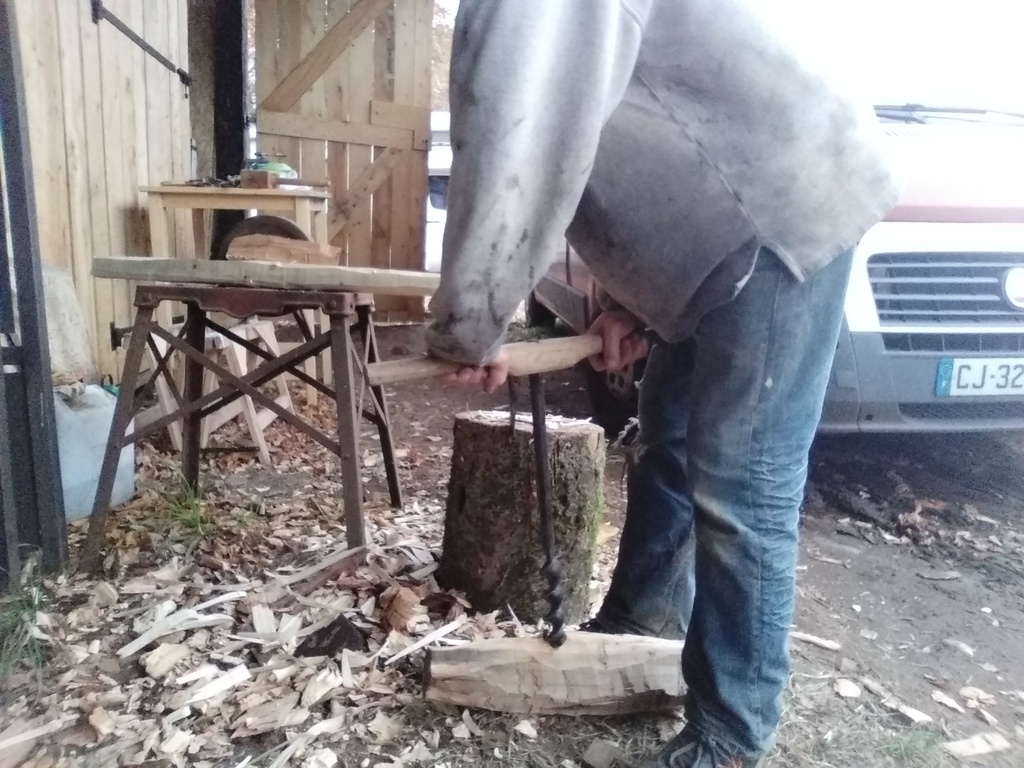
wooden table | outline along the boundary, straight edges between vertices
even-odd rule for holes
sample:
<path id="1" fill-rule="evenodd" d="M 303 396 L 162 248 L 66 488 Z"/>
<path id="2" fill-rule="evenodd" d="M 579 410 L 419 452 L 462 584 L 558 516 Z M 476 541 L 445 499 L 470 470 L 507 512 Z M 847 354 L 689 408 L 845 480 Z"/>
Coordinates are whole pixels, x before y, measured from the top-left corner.
<path id="1" fill-rule="evenodd" d="M 183 185 L 162 185 L 142 187 L 148 198 L 152 254 L 155 258 L 174 256 L 170 236 L 169 218 L 176 209 L 192 210 L 193 235 L 197 258 L 208 252 L 205 212 L 211 210 L 256 210 L 281 213 L 292 219 L 312 241 L 322 244 L 329 244 L 328 217 L 330 191 L 325 189 L 251 189 L 189 186 Z"/>
<path id="2" fill-rule="evenodd" d="M 253 210 L 281 213 L 292 219 L 311 241 L 328 246 L 330 239 L 327 220 L 331 194 L 329 190 L 322 188 L 243 189 L 226 187 L 204 187 L 166 184 L 141 188 L 148 196 L 152 256 L 157 258 L 173 256 L 169 222 L 175 210 L 187 209 L 192 212 L 192 227 L 196 259 L 208 258 L 210 248 L 206 226 L 206 210 Z M 172 319 L 172 305 L 168 303 L 159 308 L 158 320 L 168 326 Z M 331 371 L 326 359 L 320 359 L 321 379 L 330 384 Z M 324 324 L 324 319 L 313 311 L 309 311 L 305 314 L 307 325 Z M 306 372 L 316 375 L 317 360 L 309 359 Z M 306 396 L 308 401 L 316 402 L 316 390 L 307 386 Z"/>

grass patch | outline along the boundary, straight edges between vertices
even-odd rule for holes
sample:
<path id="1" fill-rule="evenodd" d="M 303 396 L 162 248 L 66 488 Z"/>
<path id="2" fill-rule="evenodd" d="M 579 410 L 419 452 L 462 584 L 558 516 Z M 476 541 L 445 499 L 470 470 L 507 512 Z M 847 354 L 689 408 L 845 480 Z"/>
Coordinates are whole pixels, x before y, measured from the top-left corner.
<path id="1" fill-rule="evenodd" d="M 34 576 L 34 569 L 31 563 L 26 566 L 20 583 L 8 594 L 0 596 L 0 680 L 5 680 L 18 671 L 25 668 L 33 670 L 39 675 L 49 656 L 49 647 L 43 634 L 36 627 L 36 614 L 45 610 L 50 601 L 50 596 Z"/>
<path id="2" fill-rule="evenodd" d="M 202 491 L 182 481 L 177 493 L 168 500 L 161 522 L 165 529 L 162 533 L 165 543 L 172 548 L 184 548 L 183 554 L 190 556 L 201 542 L 217 533 L 220 528 L 218 520 L 209 512 L 204 500 Z"/>
<path id="3" fill-rule="evenodd" d="M 943 738 L 941 734 L 933 731 L 911 731 L 891 731 L 879 746 L 881 751 L 900 766 L 933 766 L 941 764 L 943 755 L 941 749 Z"/>

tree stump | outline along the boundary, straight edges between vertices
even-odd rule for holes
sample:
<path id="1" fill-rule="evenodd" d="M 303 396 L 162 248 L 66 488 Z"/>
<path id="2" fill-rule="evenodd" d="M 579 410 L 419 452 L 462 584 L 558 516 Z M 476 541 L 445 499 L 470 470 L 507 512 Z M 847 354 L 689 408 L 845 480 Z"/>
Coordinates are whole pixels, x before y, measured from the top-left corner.
<path id="1" fill-rule="evenodd" d="M 446 588 L 464 591 L 475 610 L 486 612 L 509 607 L 524 621 L 537 622 L 547 614 L 546 583 L 541 573 L 543 556 L 537 499 L 531 415 L 521 413 L 513 430 L 507 412 L 484 411 L 458 414 L 454 428 L 454 447 L 446 512 L 444 541 L 437 581 Z M 566 619 L 572 623 L 586 619 L 590 605 L 589 587 L 596 548 L 596 536 L 603 512 L 603 474 L 606 451 L 602 429 L 591 422 L 547 416 L 555 537 L 563 569 Z"/>

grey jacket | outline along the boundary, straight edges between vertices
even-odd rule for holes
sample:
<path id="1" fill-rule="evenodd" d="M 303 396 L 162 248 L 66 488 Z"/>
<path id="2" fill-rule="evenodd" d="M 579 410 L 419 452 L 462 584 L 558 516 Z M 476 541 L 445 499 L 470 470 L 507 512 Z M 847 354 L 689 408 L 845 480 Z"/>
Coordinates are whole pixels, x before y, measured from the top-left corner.
<path id="1" fill-rule="evenodd" d="M 429 348 L 438 356 L 466 363 L 483 363 L 493 356 L 517 307 L 560 254 L 565 235 L 605 290 L 666 340 L 677 341 L 692 333 L 702 314 L 734 297 L 748 277 L 760 247 L 770 247 L 800 281 L 855 244 L 895 203 L 897 191 L 880 148 L 881 130 L 869 106 L 860 107 L 780 42 L 744 0 L 463 0 L 456 22 L 451 76 L 452 162 L 441 284 L 430 306 Z"/>

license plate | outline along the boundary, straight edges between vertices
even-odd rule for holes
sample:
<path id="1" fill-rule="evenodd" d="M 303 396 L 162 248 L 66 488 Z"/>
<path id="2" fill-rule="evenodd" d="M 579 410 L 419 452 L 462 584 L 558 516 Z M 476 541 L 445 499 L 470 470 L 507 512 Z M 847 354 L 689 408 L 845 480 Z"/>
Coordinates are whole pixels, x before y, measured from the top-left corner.
<path id="1" fill-rule="evenodd" d="M 944 397 L 969 396 L 991 396 L 1024 394 L 1024 358 L 944 358 L 939 361 L 936 386 L 936 395 Z"/>

